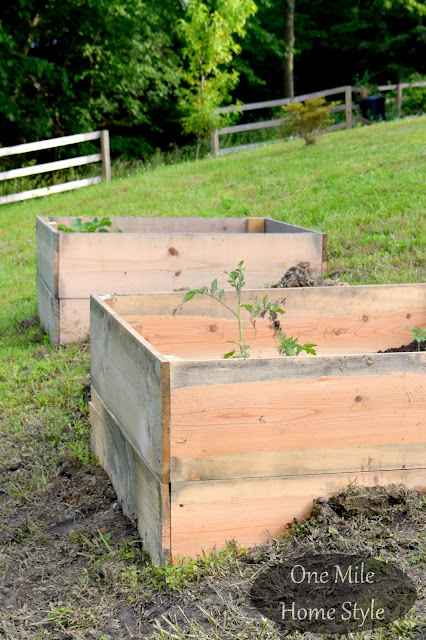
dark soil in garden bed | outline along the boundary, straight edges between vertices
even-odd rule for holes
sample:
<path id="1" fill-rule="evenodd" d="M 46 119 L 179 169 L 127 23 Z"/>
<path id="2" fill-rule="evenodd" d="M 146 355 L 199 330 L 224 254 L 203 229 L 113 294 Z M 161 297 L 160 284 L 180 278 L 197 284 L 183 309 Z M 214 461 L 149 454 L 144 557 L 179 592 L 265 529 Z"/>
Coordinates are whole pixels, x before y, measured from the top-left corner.
<path id="1" fill-rule="evenodd" d="M 289 268 L 278 282 L 273 284 L 266 284 L 266 288 L 283 288 L 306 287 L 342 286 L 349 286 L 348 283 L 341 281 L 337 276 L 345 272 L 345 270 L 336 270 L 330 273 L 328 277 L 313 275 L 309 262 L 299 262 L 294 266 Z"/>
<path id="2" fill-rule="evenodd" d="M 410 344 L 399 346 L 401 347 L 390 348 L 385 351 L 380 351 L 377 353 L 389 353 L 410 352 L 426 352 L 426 342 L 420 343 L 420 350 L 418 343 L 414 340 Z"/>

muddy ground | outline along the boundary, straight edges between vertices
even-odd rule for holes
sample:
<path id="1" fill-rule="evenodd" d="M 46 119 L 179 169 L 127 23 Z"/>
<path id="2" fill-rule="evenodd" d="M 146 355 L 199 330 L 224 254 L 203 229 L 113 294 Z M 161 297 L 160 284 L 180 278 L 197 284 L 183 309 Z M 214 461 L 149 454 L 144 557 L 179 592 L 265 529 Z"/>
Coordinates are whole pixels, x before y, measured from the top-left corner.
<path id="1" fill-rule="evenodd" d="M 425 579 L 426 503 L 424 496 L 400 487 L 368 490 L 353 486 L 344 493 L 329 500 L 316 500 L 312 517 L 307 521 L 291 525 L 284 536 L 254 550 L 236 550 L 209 567 L 200 562 L 197 571 L 171 578 L 167 585 L 164 576 L 154 572 L 140 545 L 137 530 L 123 515 L 107 476 L 99 467 L 82 468 L 70 459 L 60 459 L 55 475 L 49 479 L 45 489 L 19 506 L 12 499 L 0 529 L 0 637 L 14 639 L 49 640 L 77 639 L 118 640 L 123 638 L 193 638 L 221 640 L 239 638 L 271 640 L 275 638 L 317 638 L 311 633 L 284 636 L 271 622 L 264 628 L 265 621 L 251 605 L 248 595 L 253 578 L 260 567 L 287 557 L 296 557 L 311 551 L 318 553 L 347 552 L 381 558 L 394 563 L 411 577 L 419 591 L 415 610 L 403 622 L 393 624 L 380 638 L 415 638 L 426 631 L 426 583 Z M 13 470 L 5 465 L 1 475 L 23 472 L 22 468 Z"/>

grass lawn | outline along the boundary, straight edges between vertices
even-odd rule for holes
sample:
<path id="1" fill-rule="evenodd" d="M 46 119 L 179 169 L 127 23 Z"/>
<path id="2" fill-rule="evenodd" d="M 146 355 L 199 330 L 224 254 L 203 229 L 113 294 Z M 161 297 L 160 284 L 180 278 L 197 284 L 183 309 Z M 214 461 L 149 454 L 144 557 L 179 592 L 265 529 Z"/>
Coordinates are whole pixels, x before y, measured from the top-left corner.
<path id="1" fill-rule="evenodd" d="M 136 528 L 122 516 L 109 483 L 90 455 L 87 392 L 90 353 L 88 344 L 53 351 L 36 321 L 36 270 L 35 215 L 137 216 L 141 215 L 266 216 L 329 233 L 329 270 L 344 270 L 340 278 L 354 284 L 425 282 L 426 214 L 426 116 L 324 135 L 315 147 L 305 147 L 301 140 L 286 141 L 241 154 L 165 167 L 107 184 L 0 208 L 0 427 L 0 628 L 0 638 L 58 639 L 173 638 L 276 640 L 276 631 L 246 616 L 237 599 L 229 600 L 230 581 L 248 580 L 252 559 L 232 545 L 227 552 L 184 567 L 159 569 L 149 563 L 140 548 Z M 406 529 L 392 530 L 384 514 L 333 525 L 332 530 L 317 523 L 296 527 L 287 539 L 271 543 L 268 557 L 304 545 L 335 550 L 358 549 L 389 559 L 399 558 L 403 566 L 424 574 L 426 555 L 424 539 L 425 506 L 410 506 Z M 424 596 L 416 610 L 385 633 L 375 632 L 371 638 L 410 638 L 426 630 Z M 177 616 L 174 628 L 159 618 L 167 609 Z M 295 634 L 291 638 L 314 638 L 319 636 Z M 198 606 L 201 591 L 206 601 Z"/>

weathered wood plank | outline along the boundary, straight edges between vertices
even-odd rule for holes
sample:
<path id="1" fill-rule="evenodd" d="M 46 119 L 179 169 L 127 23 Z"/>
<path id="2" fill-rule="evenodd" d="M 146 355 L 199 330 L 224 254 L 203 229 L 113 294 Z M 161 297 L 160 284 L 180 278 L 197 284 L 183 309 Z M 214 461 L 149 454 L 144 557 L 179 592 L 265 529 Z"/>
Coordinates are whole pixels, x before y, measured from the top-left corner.
<path id="1" fill-rule="evenodd" d="M 244 104 L 242 105 L 232 105 L 225 107 L 220 107 L 217 111 L 221 113 L 241 112 L 253 110 L 282 106 L 289 104 L 292 102 L 301 102 L 306 100 L 324 96 L 323 97 L 344 93 L 346 87 L 344 86 L 304 94 L 291 98 L 287 98 L 275 100 Z"/>
<path id="2" fill-rule="evenodd" d="M 41 218 L 37 216 L 36 226 L 37 262 L 37 273 L 42 279 L 53 297 L 58 297 L 58 242 L 59 234 L 51 225 Z"/>
<path id="3" fill-rule="evenodd" d="M 169 486 L 160 483 L 157 478 L 123 435 L 120 429 L 112 416 L 101 402 L 97 395 L 89 404 L 92 432 L 92 448 L 110 478 L 126 516 L 137 522 L 138 529 L 141 535 L 143 546 L 153 559 L 163 564 L 170 559 L 170 511 Z"/>
<path id="4" fill-rule="evenodd" d="M 111 170 L 110 153 L 109 130 L 102 130 L 100 138 L 101 148 L 102 170 L 102 177 L 105 182 L 111 182 Z"/>
<path id="5" fill-rule="evenodd" d="M 217 233 L 231 232 L 244 233 L 246 230 L 246 222 L 247 218 L 231 218 L 221 217 L 217 218 L 184 216 L 178 217 L 168 217 L 164 216 L 154 217 L 134 216 L 136 217 L 111 217 L 112 229 L 120 228 L 123 233 L 138 233 L 142 234 L 155 233 Z M 75 218 L 68 216 L 56 216 L 51 218 L 60 224 L 70 226 Z M 92 217 L 81 217 L 83 223 L 92 220 Z"/>
<path id="6" fill-rule="evenodd" d="M 270 234 L 281 233 L 292 234 L 296 234 L 306 232 L 317 234 L 326 235 L 321 232 L 291 224 L 268 218 L 265 218 L 265 233 Z"/>
<path id="7" fill-rule="evenodd" d="M 232 133 L 242 132 L 261 129 L 267 128 L 278 127 L 283 125 L 285 121 L 283 117 L 279 119 L 276 119 L 258 122 L 249 123 L 245 124 L 228 126 L 218 130 L 218 135 L 224 135 Z"/>
<path id="8" fill-rule="evenodd" d="M 63 146 L 98 139 L 100 138 L 100 131 L 92 132 L 60 137 L 61 138 L 56 138 L 7 147 L 0 148 L 0 157 L 3 157 L 20 154 Z"/>
<path id="9" fill-rule="evenodd" d="M 320 273 L 322 265 L 322 235 L 308 232 L 295 234 L 290 240 L 279 234 L 217 234 L 203 233 L 196 236 L 192 234 L 152 234 L 142 243 L 138 234 L 103 234 L 101 243 L 97 234 L 60 234 L 59 245 L 61 259 L 59 278 L 59 298 L 76 298 L 87 297 L 92 293 L 115 292 L 128 292 L 171 291 L 175 289 L 199 287 L 217 278 L 220 286 L 226 286 L 227 277 L 223 272 L 235 267 L 236 256 L 245 262 L 247 287 L 262 288 L 268 282 L 274 282 L 281 278 L 285 270 L 300 260 L 310 261 L 313 273 Z"/>
<path id="10" fill-rule="evenodd" d="M 213 373 L 211 361 L 174 362 L 171 371 L 171 388 L 193 387 L 200 385 L 232 384 L 236 380 L 267 382 L 267 381 L 311 379 L 332 377 L 383 375 L 396 372 L 411 374 L 417 374 L 424 371 L 426 363 L 426 353 L 373 354 L 365 355 L 342 355 L 338 358 L 334 355 L 309 357 L 286 357 L 251 359 L 250 364 L 236 360 L 216 360 Z"/>
<path id="11" fill-rule="evenodd" d="M 259 382 L 239 382 L 172 389 L 171 394 L 171 481 L 236 477 L 275 476 L 341 472 L 419 467 L 426 462 L 426 395 L 424 391 L 424 371 L 420 367 L 417 374 L 400 373 L 383 375 L 326 377 L 307 379 Z"/>
<path id="12" fill-rule="evenodd" d="M 99 162 L 101 159 L 101 154 L 92 154 L 90 155 L 82 156 L 68 159 L 35 165 L 30 166 L 17 169 L 13 169 L 8 171 L 0 172 L 0 182 L 9 179 L 44 173 L 71 167 L 81 166 L 92 163 Z"/>
<path id="13" fill-rule="evenodd" d="M 90 332 L 90 298 L 77 298 L 75 299 L 59 299 L 58 301 L 60 312 L 60 321 L 59 326 L 60 344 L 62 345 L 85 341 L 88 337 Z"/>
<path id="14" fill-rule="evenodd" d="M 93 177 L 64 183 L 22 192 L 0 197 L 0 204 L 4 204 L 26 200 L 38 197 L 42 197 L 50 194 L 63 192 L 85 187 L 96 184 L 99 184 L 103 179 L 99 177 Z"/>
<path id="15" fill-rule="evenodd" d="M 170 365 L 166 359 L 158 354 L 132 329 L 125 324 L 119 317 L 97 298 L 91 297 L 91 333 L 92 385 L 120 426 L 123 433 L 160 482 L 168 482 L 169 473 L 168 468 L 163 468 L 163 429 L 168 420 L 167 411 L 168 407 L 167 390 L 164 386 L 164 380 Z"/>
<path id="16" fill-rule="evenodd" d="M 59 346 L 59 325 L 60 317 L 58 301 L 52 295 L 49 289 L 44 282 L 40 274 L 37 274 L 37 310 L 41 325 L 49 335 L 50 342 L 54 348 Z"/>
<path id="17" fill-rule="evenodd" d="M 225 546 L 224 540 L 236 539 L 239 544 L 250 546 L 265 544 L 269 535 L 278 536 L 294 518 L 301 520 L 309 516 L 313 500 L 319 496 L 328 497 L 351 482 L 366 486 L 383 485 L 400 482 L 411 488 L 426 488 L 426 470 L 400 470 L 314 475 L 291 477 L 231 480 L 171 483 L 171 553 L 174 560 L 179 556 L 194 556 L 204 550 L 208 552 L 215 547 L 219 549 Z"/>
<path id="18" fill-rule="evenodd" d="M 389 470 L 402 468 L 407 469 L 418 469 L 425 465 L 426 447 L 424 443 L 418 443 L 391 445 L 363 446 L 335 448 L 299 449 L 272 451 L 260 450 L 263 443 L 263 432 L 258 432 L 259 451 L 244 453 L 233 453 L 194 458 L 180 456 L 171 458 L 171 482 L 186 481 L 202 481 L 207 480 L 289 475 L 294 476 L 310 474 L 319 474 Z M 183 437 L 172 442 L 183 442 Z M 173 449 L 178 450 L 177 444 Z M 218 438 L 222 433 L 218 432 Z"/>

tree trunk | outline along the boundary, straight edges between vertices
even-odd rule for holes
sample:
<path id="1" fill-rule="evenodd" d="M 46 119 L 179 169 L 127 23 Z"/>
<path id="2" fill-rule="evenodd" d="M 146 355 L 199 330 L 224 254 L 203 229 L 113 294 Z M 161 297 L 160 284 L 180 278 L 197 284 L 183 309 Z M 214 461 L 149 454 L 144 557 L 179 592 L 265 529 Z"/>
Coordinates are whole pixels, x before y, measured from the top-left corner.
<path id="1" fill-rule="evenodd" d="M 286 11 L 285 14 L 285 49 L 283 62 L 284 76 L 284 97 L 294 97 L 294 84 L 293 79 L 294 57 L 294 45 L 295 41 L 294 32 L 294 18 L 295 0 L 285 0 Z"/>
<path id="2" fill-rule="evenodd" d="M 201 135 L 197 133 L 196 153 L 195 159 L 197 160 L 199 159 L 199 155 L 201 144 Z"/>

